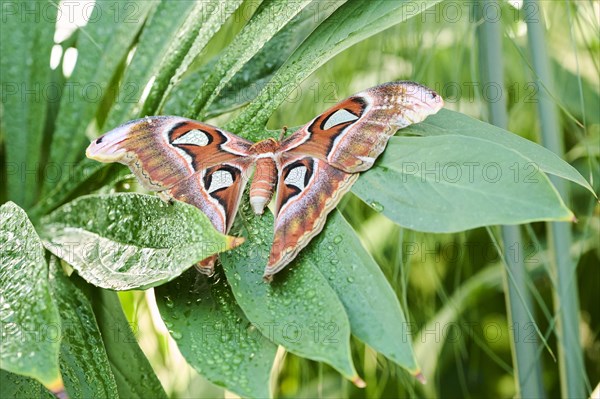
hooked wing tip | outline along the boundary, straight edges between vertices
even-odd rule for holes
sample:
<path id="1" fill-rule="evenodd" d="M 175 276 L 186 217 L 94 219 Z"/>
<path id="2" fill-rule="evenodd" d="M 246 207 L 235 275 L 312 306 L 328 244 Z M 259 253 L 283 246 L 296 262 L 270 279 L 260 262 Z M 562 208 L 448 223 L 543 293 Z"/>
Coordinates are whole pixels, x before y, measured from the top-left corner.
<path id="1" fill-rule="evenodd" d="M 126 150 L 123 147 L 124 142 L 131 137 L 132 133 L 139 127 L 142 122 L 150 123 L 152 122 L 147 122 L 162 117 L 154 117 L 135 120 L 127 122 L 111 130 L 99 137 L 93 140 L 87 148 L 86 153 L 86 157 L 102 162 L 120 162 L 126 154 Z"/>
<path id="2" fill-rule="evenodd" d="M 263 276 L 263 280 L 268 283 L 272 282 L 274 275 L 283 269 L 295 258 L 296 254 L 291 255 L 288 253 L 278 256 L 273 254 L 272 252 L 269 260 L 264 272 Z"/>
<path id="3" fill-rule="evenodd" d="M 126 151 L 119 145 L 125 138 L 121 133 L 121 135 L 111 134 L 119 128 L 107 133 L 92 141 L 86 149 L 86 157 L 95 160 L 102 162 L 119 162 L 125 154 Z"/>

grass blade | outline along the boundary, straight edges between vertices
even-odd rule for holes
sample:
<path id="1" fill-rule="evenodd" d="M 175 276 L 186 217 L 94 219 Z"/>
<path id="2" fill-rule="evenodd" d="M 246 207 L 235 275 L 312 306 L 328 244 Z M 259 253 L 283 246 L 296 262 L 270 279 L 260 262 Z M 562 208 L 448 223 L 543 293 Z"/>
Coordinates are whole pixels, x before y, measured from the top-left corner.
<path id="1" fill-rule="evenodd" d="M 251 101 L 254 95 L 265 86 L 276 71 L 280 68 L 290 55 L 313 30 L 335 10 L 329 6 L 324 10 L 313 6 L 305 8 L 283 27 L 255 54 L 242 67 L 224 86 L 217 97 L 213 99 L 212 103 L 206 106 L 203 112 L 203 118 L 210 118 L 231 111 L 244 105 Z M 189 90 L 190 87 L 201 87 L 219 61 L 219 55 L 215 57 L 199 69 L 189 74 L 175 86 L 160 112 L 166 115 L 182 115 L 190 106 L 196 95 L 194 91 Z"/>
<path id="2" fill-rule="evenodd" d="M 217 97 L 225 86 L 234 76 L 270 39 L 308 4 L 310 0 L 295 1 L 289 4 L 272 0 L 268 0 L 262 3 L 249 22 L 238 35 L 236 40 L 225 50 L 221 54 L 212 71 L 203 83 L 186 115 L 193 118 L 203 115 L 205 110 Z M 286 8 L 285 12 L 281 11 L 282 7 Z"/>
<path id="3" fill-rule="evenodd" d="M 118 390 L 105 348 L 99 344 L 102 340 L 101 333 L 95 319 L 90 302 L 82 290 L 75 286 L 72 279 L 67 276 L 62 269 L 58 258 L 52 256 L 50 260 L 50 280 L 52 284 L 52 292 L 54 301 L 60 313 L 62 338 L 61 343 L 60 360 L 61 372 L 64 377 L 66 391 L 70 397 L 118 397 Z"/>
<path id="4" fill-rule="evenodd" d="M 61 171 L 60 179 L 44 180 L 44 193 L 50 191 L 53 186 L 69 178 L 68 170 L 84 157 L 84 150 L 87 143 L 86 131 L 93 122 L 105 96 L 108 92 L 112 79 L 126 57 L 149 11 L 157 3 L 144 1 L 128 2 L 115 2 L 111 0 L 105 0 L 94 3 L 95 13 L 101 17 L 88 23 L 79 33 L 77 45 L 78 54 L 76 66 L 68 83 L 73 90 L 71 94 L 62 97 L 48 163 Z M 134 10 L 134 14 L 125 16 L 125 11 Z M 114 12 L 119 12 L 120 18 L 115 16 Z"/>
<path id="5" fill-rule="evenodd" d="M 182 37 L 189 29 L 189 20 L 180 16 L 194 14 L 194 8 L 199 8 L 203 6 L 202 2 L 178 1 L 161 1 L 149 18 L 142 32 L 133 58 L 127 68 L 120 85 L 115 102 L 112 107 L 104 125 L 111 127 L 137 117 L 143 104 L 140 100 L 144 89 L 152 77 L 160 73 L 161 64 L 168 61 L 178 50 L 184 41 Z"/>
<path id="6" fill-rule="evenodd" d="M 157 377 L 154 373 L 152 367 L 139 346 L 131 325 L 125 317 L 117 293 L 107 290 L 96 288 L 84 283 L 81 279 L 77 279 L 77 288 L 86 287 L 91 303 L 111 369 L 115 379 L 120 398 L 149 397 L 157 399 L 162 399 L 167 397 Z M 144 375 L 142 384 L 139 384 L 139 374 Z"/>
<path id="7" fill-rule="evenodd" d="M 173 88 L 181 79 L 192 63 L 227 19 L 241 4 L 243 0 L 232 0 L 223 5 L 220 1 L 211 0 L 198 2 L 188 16 L 184 25 L 188 27 L 181 35 L 178 46 L 163 61 L 140 115 L 152 115 L 156 114 Z"/>
<path id="8" fill-rule="evenodd" d="M 336 55 L 354 44 L 405 20 L 417 15 L 426 9 L 435 5 L 439 0 L 422 1 L 423 3 L 382 1 L 366 2 L 355 0 L 350 0 L 339 8 L 312 33 L 292 55 L 252 103 L 248 105 L 241 115 L 228 125 L 227 129 L 234 132 L 245 131 L 261 131 L 274 110 L 281 104 L 295 87 L 320 66 Z"/>

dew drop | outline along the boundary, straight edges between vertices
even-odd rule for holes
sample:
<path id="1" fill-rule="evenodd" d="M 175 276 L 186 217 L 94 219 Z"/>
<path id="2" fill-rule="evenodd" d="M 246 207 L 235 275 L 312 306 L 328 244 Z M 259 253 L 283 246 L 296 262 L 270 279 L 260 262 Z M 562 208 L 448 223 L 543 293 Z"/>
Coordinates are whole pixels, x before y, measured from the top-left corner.
<path id="1" fill-rule="evenodd" d="M 371 208 L 372 208 L 377 212 L 383 212 L 384 208 L 384 206 L 380 203 L 376 201 L 374 201 L 369 204 Z"/>
<path id="2" fill-rule="evenodd" d="M 164 298 L 165 300 L 165 304 L 167 307 L 172 308 L 174 307 L 174 303 L 173 302 L 169 296 L 165 296 Z"/>

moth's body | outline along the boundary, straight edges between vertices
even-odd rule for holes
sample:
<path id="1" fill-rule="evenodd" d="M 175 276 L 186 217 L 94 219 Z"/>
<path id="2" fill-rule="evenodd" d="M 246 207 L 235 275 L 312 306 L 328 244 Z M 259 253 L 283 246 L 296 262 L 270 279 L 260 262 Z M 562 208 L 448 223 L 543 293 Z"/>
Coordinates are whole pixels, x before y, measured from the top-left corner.
<path id="1" fill-rule="evenodd" d="M 255 214 L 262 214 L 266 205 L 268 204 L 273 196 L 277 181 L 277 171 L 282 164 L 281 155 L 277 153 L 281 143 L 272 138 L 269 138 L 253 144 L 250 148 L 250 152 L 254 157 L 254 176 L 250 188 L 250 203 Z"/>
<path id="2" fill-rule="evenodd" d="M 442 99 L 430 89 L 412 82 L 394 82 L 372 88 L 349 98 L 331 108 L 288 137 L 280 141 L 271 138 L 255 143 L 203 123 L 175 116 L 148 117 L 127 123 L 109 132 L 90 144 L 86 156 L 104 162 L 119 162 L 128 165 L 147 189 L 160 192 L 164 196 L 193 204 L 205 212 L 217 230 L 227 234 L 234 219 L 245 184 L 253 172 L 250 190 L 250 202 L 254 212 L 260 215 L 275 193 L 275 231 L 273 245 L 265 273 L 267 279 L 287 265 L 310 240 L 323 229 L 326 217 L 352 185 L 360 172 L 369 169 L 384 149 L 390 137 L 400 128 L 419 122 L 443 107 Z M 199 263 L 203 272 L 211 274 L 216 255 Z"/>

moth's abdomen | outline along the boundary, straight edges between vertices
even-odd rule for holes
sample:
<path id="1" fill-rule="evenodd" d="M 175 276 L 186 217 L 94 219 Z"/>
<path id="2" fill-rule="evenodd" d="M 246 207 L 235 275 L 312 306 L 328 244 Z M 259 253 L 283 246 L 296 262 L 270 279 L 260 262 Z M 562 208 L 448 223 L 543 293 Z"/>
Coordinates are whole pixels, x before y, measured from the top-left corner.
<path id="1" fill-rule="evenodd" d="M 277 168 L 273 159 L 269 157 L 259 158 L 256 162 L 256 166 L 254 175 L 250 189 L 250 203 L 255 214 L 262 214 L 265 207 L 269 202 L 271 200 L 277 179 Z"/>

